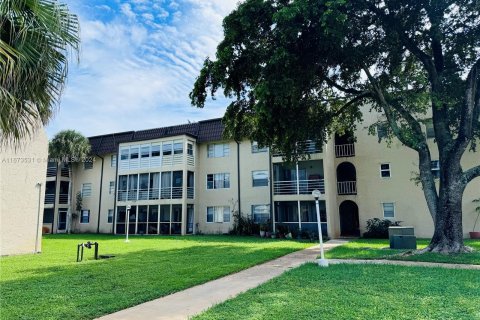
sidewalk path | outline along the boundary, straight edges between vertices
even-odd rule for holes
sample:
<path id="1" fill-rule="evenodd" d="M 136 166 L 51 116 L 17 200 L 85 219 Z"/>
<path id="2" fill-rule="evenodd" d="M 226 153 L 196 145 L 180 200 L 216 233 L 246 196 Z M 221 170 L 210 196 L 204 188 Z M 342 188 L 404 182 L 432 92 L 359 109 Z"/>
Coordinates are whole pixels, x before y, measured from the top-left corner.
<path id="1" fill-rule="evenodd" d="M 391 265 L 409 266 L 432 267 L 437 267 L 451 269 L 461 269 L 480 270 L 480 265 L 462 264 L 439 263 L 425 262 L 408 261 L 394 260 L 371 260 L 349 259 L 329 259 L 328 261 L 330 265 L 337 264 L 368 264 Z"/>
<path id="2" fill-rule="evenodd" d="M 254 288 L 292 268 L 299 266 L 307 262 L 315 261 L 319 253 L 319 245 L 295 252 L 279 258 L 227 276 L 154 300 L 99 318 L 102 320 L 132 320 L 139 319 L 143 320 L 147 319 L 152 320 L 167 319 L 171 320 L 186 319 L 222 302 L 250 289 Z M 339 246 L 348 242 L 347 240 L 330 240 L 324 244 L 326 250 Z"/>

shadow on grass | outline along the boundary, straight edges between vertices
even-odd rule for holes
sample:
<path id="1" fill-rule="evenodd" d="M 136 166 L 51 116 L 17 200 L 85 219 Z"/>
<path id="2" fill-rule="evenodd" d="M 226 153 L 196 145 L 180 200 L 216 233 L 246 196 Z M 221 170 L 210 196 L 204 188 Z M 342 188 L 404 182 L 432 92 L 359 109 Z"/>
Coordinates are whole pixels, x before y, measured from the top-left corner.
<path id="1" fill-rule="evenodd" d="M 21 278 L 1 281 L 2 318 L 9 319 L 90 319 L 169 294 L 235 272 L 293 251 L 294 248 L 276 247 L 259 250 L 255 248 L 224 245 L 197 245 L 185 248 L 149 249 L 132 252 L 117 253 L 116 258 L 104 260 L 87 260 L 81 263 L 74 263 L 55 266 L 33 268 L 26 266 L 9 272 L 18 272 L 26 275 Z"/>

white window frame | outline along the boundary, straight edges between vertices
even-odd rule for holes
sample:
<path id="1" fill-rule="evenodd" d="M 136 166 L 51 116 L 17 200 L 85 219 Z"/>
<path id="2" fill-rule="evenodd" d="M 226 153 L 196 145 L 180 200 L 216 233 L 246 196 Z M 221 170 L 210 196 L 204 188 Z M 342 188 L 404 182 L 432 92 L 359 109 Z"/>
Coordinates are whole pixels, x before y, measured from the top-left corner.
<path id="1" fill-rule="evenodd" d="M 117 163 L 117 156 L 116 154 L 112 154 L 111 157 L 111 167 L 116 167 Z"/>
<path id="2" fill-rule="evenodd" d="M 253 219 L 255 223 L 266 223 L 270 217 L 270 204 L 256 204 L 251 206 L 251 210 L 252 218 Z M 264 215 L 268 214 L 268 216 L 267 221 L 256 221 L 255 218 L 255 208 L 258 207 L 263 207 L 266 209 L 265 213 L 256 213 L 259 215 Z"/>
<path id="3" fill-rule="evenodd" d="M 82 209 L 80 215 L 80 224 L 89 224 L 90 222 L 90 210 L 88 209 Z M 83 217 L 85 212 L 87 212 L 87 216 L 88 220 L 87 222 L 82 222 Z"/>
<path id="4" fill-rule="evenodd" d="M 215 143 L 213 144 L 208 144 L 207 147 L 207 158 L 216 158 L 229 157 L 230 155 L 230 144 L 228 143 Z M 222 149 L 221 154 L 217 154 L 217 147 Z"/>
<path id="5" fill-rule="evenodd" d="M 381 205 L 382 210 L 382 214 L 384 219 L 395 220 L 396 216 L 396 209 L 395 202 L 382 202 Z M 386 217 L 385 214 L 385 204 L 392 205 L 393 207 L 393 216 L 391 217 Z"/>
<path id="6" fill-rule="evenodd" d="M 92 188 L 93 190 L 92 183 L 83 183 L 82 186 L 81 193 L 82 197 L 91 197 L 92 193 Z M 87 190 L 86 189 L 87 186 L 89 186 L 89 192 L 87 195 L 86 192 Z"/>
<path id="7" fill-rule="evenodd" d="M 252 187 L 256 188 L 259 187 L 268 187 L 269 185 L 270 176 L 269 175 L 269 171 L 267 170 L 255 170 L 253 171 L 252 172 Z M 255 178 L 254 178 L 256 173 L 266 173 L 267 179 L 267 184 L 265 185 L 255 186 L 254 184 Z M 258 178 L 257 180 L 259 180 Z"/>
<path id="8" fill-rule="evenodd" d="M 207 206 L 206 211 L 206 223 L 231 223 L 231 215 L 230 206 Z M 209 209 L 213 209 L 213 216 L 212 221 L 208 221 L 208 217 Z M 224 221 L 227 220 L 227 219 L 224 218 L 228 217 L 228 220 L 229 221 Z"/>
<path id="9" fill-rule="evenodd" d="M 84 166 L 83 165 L 84 169 L 85 170 L 92 170 L 94 165 L 93 162 L 94 161 L 87 161 L 87 160 L 83 162 Z"/>
<path id="10" fill-rule="evenodd" d="M 251 152 L 255 154 L 256 153 L 261 153 L 268 152 L 268 147 L 266 147 L 260 148 L 257 141 L 252 141 L 251 144 Z"/>
<path id="11" fill-rule="evenodd" d="M 107 223 L 111 224 L 113 223 L 114 215 L 114 210 L 112 209 L 108 209 L 107 218 Z M 111 218 L 111 221 L 108 220 Z"/>
<path id="12" fill-rule="evenodd" d="M 231 186 L 230 179 L 230 173 L 225 173 L 217 173 L 207 174 L 206 177 L 206 190 L 226 189 L 230 189 L 230 184 Z M 213 180 L 213 184 L 212 188 L 209 188 L 209 184 L 208 186 L 209 180 L 209 176 L 212 176 Z M 216 185 L 216 181 L 220 181 L 218 180 L 223 180 L 223 187 L 219 187 Z M 225 187 L 226 181 L 228 181 L 228 187 Z M 219 177 L 218 179 L 217 176 L 220 176 L 223 175 L 223 179 L 222 179 Z"/>
<path id="13" fill-rule="evenodd" d="M 388 179 L 392 177 L 391 163 L 380 163 L 379 169 L 380 171 L 380 177 L 383 179 Z M 383 176 L 382 173 L 384 172 L 388 172 L 390 174 L 387 176 Z M 382 165 L 388 165 L 388 169 L 382 169 Z"/>
<path id="14" fill-rule="evenodd" d="M 115 190 L 115 181 L 110 181 L 109 184 L 109 194 L 114 194 Z"/>

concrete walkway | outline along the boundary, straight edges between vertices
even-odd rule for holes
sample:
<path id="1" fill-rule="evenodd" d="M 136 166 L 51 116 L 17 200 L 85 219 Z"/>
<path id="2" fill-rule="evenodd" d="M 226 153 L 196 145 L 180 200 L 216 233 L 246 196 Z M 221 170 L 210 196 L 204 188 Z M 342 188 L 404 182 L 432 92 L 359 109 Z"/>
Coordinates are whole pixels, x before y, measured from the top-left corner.
<path id="1" fill-rule="evenodd" d="M 437 263 L 427 262 L 406 261 L 394 260 L 371 260 L 349 259 L 329 259 L 328 261 L 330 265 L 337 264 L 367 264 L 390 265 L 410 266 L 431 267 L 437 267 L 451 269 L 459 269 L 480 270 L 480 265 L 462 264 Z"/>
<path id="2" fill-rule="evenodd" d="M 301 251 L 298 251 L 276 259 L 219 279 L 215 280 L 154 300 L 99 318 L 103 320 L 168 319 L 171 320 L 182 319 L 186 319 L 203 311 L 217 304 L 234 297 L 243 292 L 256 287 L 269 280 L 280 275 L 289 269 L 297 267 L 307 262 L 315 261 L 319 253 L 319 246 L 315 246 Z M 330 240 L 324 244 L 326 250 L 339 246 L 348 242 L 347 240 Z"/>

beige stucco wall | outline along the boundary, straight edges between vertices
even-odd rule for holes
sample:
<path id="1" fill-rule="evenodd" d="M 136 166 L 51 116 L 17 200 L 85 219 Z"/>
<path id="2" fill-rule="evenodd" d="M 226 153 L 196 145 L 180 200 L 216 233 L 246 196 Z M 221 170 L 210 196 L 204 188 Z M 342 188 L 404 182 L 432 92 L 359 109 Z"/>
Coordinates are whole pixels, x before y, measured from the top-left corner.
<path id="1" fill-rule="evenodd" d="M 41 252 L 41 231 L 43 215 L 44 192 L 48 150 L 48 140 L 43 128 L 36 130 L 32 139 L 27 139 L 16 149 L 4 146 L 0 147 L 1 153 L 0 158 L 0 255 L 7 255 L 29 253 L 34 253 L 37 245 L 37 251 Z M 41 188 L 36 184 L 41 182 Z"/>
<path id="2" fill-rule="evenodd" d="M 345 200 L 351 200 L 358 204 L 361 232 L 365 232 L 366 220 L 372 218 L 383 218 L 382 202 L 391 202 L 395 203 L 395 220 L 402 221 L 402 226 L 415 226 L 415 232 L 418 237 L 431 237 L 433 233 L 433 224 L 432 219 L 428 211 L 422 189 L 411 180 L 418 171 L 418 156 L 416 152 L 402 145 L 396 138 L 388 148 L 385 140 L 378 144 L 378 137 L 370 135 L 365 127 L 377 121 L 378 114 L 364 112 L 364 122 L 358 125 L 358 129 L 355 133 L 357 140 L 355 144 L 356 156 L 348 158 L 338 158 L 334 160 L 335 168 L 342 162 L 349 161 L 356 167 L 357 181 L 357 195 L 337 196 L 336 212 L 329 212 L 334 215 L 334 220 L 339 219 L 338 207 Z M 466 189 L 464 195 L 464 234 L 466 238 L 474 220 L 472 199 L 480 197 L 480 179 L 476 178 Z M 464 170 L 480 163 L 480 153 L 467 152 L 462 159 Z M 381 178 L 380 173 L 380 163 L 389 163 L 391 170 L 391 178 Z M 438 160 L 438 153 L 433 140 L 429 140 L 432 153 L 432 160 Z M 334 235 L 338 236 L 340 232 L 339 224 L 335 221 Z"/>

